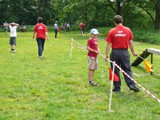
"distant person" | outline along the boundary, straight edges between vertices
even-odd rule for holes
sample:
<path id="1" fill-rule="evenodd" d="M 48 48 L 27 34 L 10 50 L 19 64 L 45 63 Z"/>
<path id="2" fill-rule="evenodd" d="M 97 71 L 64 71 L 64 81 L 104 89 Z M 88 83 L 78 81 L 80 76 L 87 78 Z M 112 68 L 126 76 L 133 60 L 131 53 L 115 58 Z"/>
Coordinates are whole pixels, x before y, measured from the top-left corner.
<path id="1" fill-rule="evenodd" d="M 38 22 L 35 26 L 33 36 L 33 40 L 35 38 L 35 34 L 36 34 L 36 38 L 38 47 L 38 52 L 39 58 L 42 58 L 43 56 L 44 46 L 46 38 L 49 42 L 49 38 L 46 26 L 43 24 L 43 19 L 44 18 L 40 17 L 38 18 Z"/>
<path id="2" fill-rule="evenodd" d="M 58 30 L 58 23 L 57 25 L 58 22 L 56 20 L 54 26 L 55 38 L 57 38 Z"/>
<path id="3" fill-rule="evenodd" d="M 70 29 L 70 25 L 68 21 L 66 25 L 67 31 L 71 30 Z"/>
<path id="4" fill-rule="evenodd" d="M 64 24 L 62 23 L 61 22 L 60 29 L 60 30 L 64 30 L 65 28 Z"/>
<path id="5" fill-rule="evenodd" d="M 8 34 L 8 29 L 9 25 L 6 20 L 5 23 L 3 23 L 4 30 L 6 35 Z"/>
<path id="6" fill-rule="evenodd" d="M 84 29 L 85 25 L 82 21 L 79 25 L 80 31 L 82 36 L 84 36 Z"/>
<path id="7" fill-rule="evenodd" d="M 20 30 L 23 32 L 27 31 L 26 30 L 26 25 L 25 27 L 24 23 L 20 26 Z"/>
<path id="8" fill-rule="evenodd" d="M 112 48 L 112 50 L 110 54 L 110 59 L 111 61 L 115 61 L 116 64 L 121 67 L 124 72 L 126 73 L 131 77 L 132 77 L 132 73 L 130 63 L 130 56 L 128 50 L 129 47 L 131 51 L 133 55 L 133 56 L 137 56 L 137 54 L 134 50 L 133 35 L 131 30 L 127 27 L 123 26 L 123 19 L 120 15 L 116 15 L 114 18 L 114 21 L 115 27 L 111 29 L 108 33 L 107 37 L 106 38 L 107 43 L 106 50 L 106 58 L 108 58 L 108 53 L 109 55 L 110 48 Z M 115 74 L 119 77 L 119 81 L 114 81 L 114 87 L 113 91 L 116 92 L 120 92 L 121 90 L 121 84 L 120 71 L 116 66 L 115 69 Z M 124 74 L 123 73 L 125 81 L 129 88 L 135 92 L 139 92 L 139 89 L 135 86 L 135 82 L 133 81 L 128 77 Z M 111 66 L 112 67 L 113 67 L 112 63 Z"/>
<path id="9" fill-rule="evenodd" d="M 100 52 L 98 47 L 98 43 L 97 36 L 99 33 L 97 29 L 91 29 L 90 33 L 91 37 L 89 38 L 87 43 L 88 57 L 88 70 L 89 68 L 88 74 L 89 84 L 92 86 L 96 86 L 97 84 L 98 83 L 94 82 L 94 72 L 97 68 L 98 60 L 97 61 L 97 56 Z"/>
<path id="10" fill-rule="evenodd" d="M 67 22 L 64 23 L 65 29 L 66 31 L 67 28 Z"/>
<path id="11" fill-rule="evenodd" d="M 19 24 L 12 22 L 13 23 L 9 23 L 10 33 L 10 40 L 9 44 L 11 45 L 11 52 L 13 52 L 14 54 L 15 50 L 16 43 L 17 33 L 17 28 L 19 25 Z"/>

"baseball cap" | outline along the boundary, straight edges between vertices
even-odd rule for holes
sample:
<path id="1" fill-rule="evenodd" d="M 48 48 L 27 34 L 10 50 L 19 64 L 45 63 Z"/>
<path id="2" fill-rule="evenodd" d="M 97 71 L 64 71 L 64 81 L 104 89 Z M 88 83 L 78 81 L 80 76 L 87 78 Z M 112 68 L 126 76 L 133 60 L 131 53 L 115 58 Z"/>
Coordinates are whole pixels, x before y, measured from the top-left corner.
<path id="1" fill-rule="evenodd" d="M 90 34 L 99 34 L 98 30 L 96 29 L 91 29 Z"/>

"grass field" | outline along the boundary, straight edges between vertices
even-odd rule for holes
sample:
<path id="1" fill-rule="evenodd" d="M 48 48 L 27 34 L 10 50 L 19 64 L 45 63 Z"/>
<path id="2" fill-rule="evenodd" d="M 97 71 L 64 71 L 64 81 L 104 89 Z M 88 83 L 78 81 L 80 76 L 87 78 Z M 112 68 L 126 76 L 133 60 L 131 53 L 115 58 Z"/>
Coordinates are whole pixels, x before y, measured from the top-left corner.
<path id="1" fill-rule="evenodd" d="M 83 38 L 78 31 L 61 32 L 56 40 L 54 37 L 54 33 L 49 31 L 50 42 L 46 41 L 43 55 L 43 59 L 39 59 L 37 53 L 37 46 L 36 41 L 31 38 L 33 33 L 29 32 L 23 33 L 18 32 L 16 51 L 16 53 L 10 53 L 9 36 L 4 35 L 4 33 L 0 33 L 0 99 L 0 120 L 160 120 L 160 104 L 143 90 L 138 93 L 131 92 L 125 83 L 122 74 L 122 93 L 113 93 L 112 106 L 113 112 L 108 112 L 109 97 L 110 91 L 110 83 L 108 79 L 108 71 L 109 63 L 106 63 L 101 56 L 98 57 L 99 61 L 99 67 L 95 74 L 95 81 L 99 83 L 99 86 L 93 87 L 88 84 L 87 55 L 87 51 L 81 49 L 75 45 L 73 51 L 71 60 L 70 57 L 70 39 L 72 38 L 81 44 L 85 46 L 89 37 L 88 32 Z M 132 71 L 141 77 L 134 76 L 135 80 L 160 99 L 160 56 L 154 55 L 153 67 L 155 72 L 152 76 L 148 73 L 146 71 L 142 62 L 138 67 L 132 67 Z M 135 42 L 135 50 L 140 54 L 147 48 L 155 48 L 160 49 L 160 46 L 151 44 Z M 99 48 L 104 55 L 106 43 L 104 37 L 100 36 L 99 39 Z M 136 58 L 131 55 L 131 62 L 133 62 Z M 150 57 L 146 59 L 150 62 Z"/>

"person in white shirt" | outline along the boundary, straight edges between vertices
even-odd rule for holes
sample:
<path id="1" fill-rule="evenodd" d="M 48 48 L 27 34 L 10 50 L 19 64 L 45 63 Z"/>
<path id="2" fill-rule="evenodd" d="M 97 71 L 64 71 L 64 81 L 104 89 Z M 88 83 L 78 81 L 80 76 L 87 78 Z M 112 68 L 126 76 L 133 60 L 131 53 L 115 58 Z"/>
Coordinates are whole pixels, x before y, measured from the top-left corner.
<path id="1" fill-rule="evenodd" d="M 58 21 L 55 21 L 54 27 L 55 37 L 56 38 L 57 38 L 58 30 L 58 23 L 57 25 Z"/>
<path id="2" fill-rule="evenodd" d="M 11 45 L 11 52 L 15 52 L 16 41 L 17 35 L 17 27 L 20 25 L 18 24 L 13 22 L 9 24 L 10 32 L 10 40 L 9 44 Z"/>

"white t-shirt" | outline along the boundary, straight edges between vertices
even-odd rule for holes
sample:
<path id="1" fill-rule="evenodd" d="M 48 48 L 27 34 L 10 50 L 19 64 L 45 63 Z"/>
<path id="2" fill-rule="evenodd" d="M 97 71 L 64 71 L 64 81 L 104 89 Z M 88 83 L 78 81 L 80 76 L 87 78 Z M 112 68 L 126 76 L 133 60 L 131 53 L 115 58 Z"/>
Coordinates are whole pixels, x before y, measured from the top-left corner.
<path id="1" fill-rule="evenodd" d="M 54 25 L 54 29 L 58 29 L 58 24 L 56 22 Z"/>
<path id="2" fill-rule="evenodd" d="M 10 26 L 9 25 L 10 31 L 10 37 L 17 37 L 17 30 L 16 32 L 17 26 L 12 26 L 14 27 Z"/>

